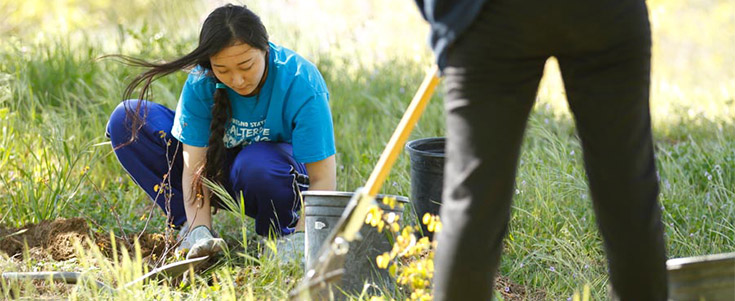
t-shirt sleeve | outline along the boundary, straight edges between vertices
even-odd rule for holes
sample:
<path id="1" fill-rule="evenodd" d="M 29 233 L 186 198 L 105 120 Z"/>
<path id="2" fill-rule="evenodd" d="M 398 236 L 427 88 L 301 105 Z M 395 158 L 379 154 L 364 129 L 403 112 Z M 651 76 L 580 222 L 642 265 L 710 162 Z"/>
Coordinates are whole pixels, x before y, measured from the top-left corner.
<path id="1" fill-rule="evenodd" d="M 298 162 L 305 163 L 313 163 L 324 159 L 336 153 L 334 138 L 333 122 L 328 102 L 330 95 L 326 92 L 318 93 L 313 97 L 307 100 L 294 117 L 294 126 L 292 142 L 294 157 Z"/>
<path id="2" fill-rule="evenodd" d="M 202 83 L 192 79 L 195 75 L 190 74 L 188 79 L 184 86 L 176 109 L 173 126 L 171 132 L 176 139 L 185 144 L 200 147 L 204 147 L 208 145 L 210 123 L 212 119 L 211 114 L 211 107 L 212 101 L 202 97 L 203 91 L 197 91 L 197 86 Z"/>

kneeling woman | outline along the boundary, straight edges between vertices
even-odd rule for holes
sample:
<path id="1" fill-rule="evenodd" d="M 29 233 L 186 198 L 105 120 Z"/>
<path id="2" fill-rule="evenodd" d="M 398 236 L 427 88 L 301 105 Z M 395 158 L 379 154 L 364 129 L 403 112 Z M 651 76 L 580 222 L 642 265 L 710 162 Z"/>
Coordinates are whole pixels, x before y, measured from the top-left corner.
<path id="1" fill-rule="evenodd" d="M 213 11 L 205 21 L 201 30 L 198 47 L 188 54 L 170 62 L 159 64 L 123 57 L 129 63 L 149 68 L 127 87 L 124 98 L 128 99 L 138 85 L 143 84 L 141 95 L 145 95 L 152 80 L 181 69 L 193 67 L 184 86 L 175 112 L 159 104 L 141 100 L 125 100 L 114 110 L 107 125 L 107 131 L 120 163 L 136 182 L 169 215 L 169 223 L 182 228 L 183 240 L 179 249 L 187 252 L 187 259 L 219 252 L 225 243 L 212 232 L 211 206 L 224 208 L 220 200 L 202 184 L 201 176 L 223 185 L 236 201 L 244 198 L 245 213 L 255 219 L 255 231 L 260 235 L 289 235 L 304 228 L 297 213 L 300 208 L 298 190 L 308 187 L 313 190 L 335 190 L 335 150 L 332 119 L 328 104 L 329 94 L 323 78 L 315 66 L 294 52 L 269 42 L 266 30 L 257 15 L 243 6 L 226 5 Z"/>

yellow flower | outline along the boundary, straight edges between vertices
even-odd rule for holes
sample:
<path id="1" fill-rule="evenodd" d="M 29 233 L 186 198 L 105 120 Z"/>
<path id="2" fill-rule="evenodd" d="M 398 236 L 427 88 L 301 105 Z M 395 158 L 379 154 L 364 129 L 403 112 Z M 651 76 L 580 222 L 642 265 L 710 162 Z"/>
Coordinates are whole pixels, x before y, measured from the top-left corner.
<path id="1" fill-rule="evenodd" d="M 371 224 L 371 222 L 373 219 L 373 215 L 372 211 L 369 211 L 366 216 L 365 223 L 366 224 Z"/>
<path id="2" fill-rule="evenodd" d="M 390 257 L 388 253 L 387 252 L 377 256 L 376 261 L 378 268 L 384 269 L 388 267 L 388 265 L 390 262 Z"/>
<path id="3" fill-rule="evenodd" d="M 397 266 L 394 262 L 394 264 L 391 264 L 389 270 L 388 270 L 390 275 L 392 276 L 390 277 L 395 277 L 396 275 L 397 270 Z"/>
<path id="4" fill-rule="evenodd" d="M 369 210 L 368 214 L 367 214 L 365 223 L 370 225 L 373 227 L 377 227 L 382 218 L 383 214 L 382 210 L 378 207 L 376 206 L 372 206 Z"/>
<path id="5" fill-rule="evenodd" d="M 398 223 L 397 222 L 393 222 L 391 225 L 391 231 L 395 233 L 399 232 L 400 231 L 400 227 Z"/>
<path id="6" fill-rule="evenodd" d="M 422 219 L 422 223 L 425 225 L 429 224 L 429 223 L 431 219 L 431 214 L 427 212 L 427 213 L 424 214 Z"/>

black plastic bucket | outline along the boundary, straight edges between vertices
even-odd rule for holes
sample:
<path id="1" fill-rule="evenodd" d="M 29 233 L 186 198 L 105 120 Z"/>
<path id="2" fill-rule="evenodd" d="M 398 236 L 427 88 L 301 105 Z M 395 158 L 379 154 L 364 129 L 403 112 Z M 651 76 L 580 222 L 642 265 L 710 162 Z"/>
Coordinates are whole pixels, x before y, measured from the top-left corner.
<path id="1" fill-rule="evenodd" d="M 411 200 L 422 228 L 423 234 L 433 240 L 433 233 L 427 231 L 427 226 L 420 222 L 425 213 L 438 215 L 442 201 L 443 183 L 445 138 L 439 137 L 437 138 L 427 138 L 410 141 L 406 144 L 406 149 L 409 153 L 411 169 L 410 171 L 411 181 Z"/>
<path id="2" fill-rule="evenodd" d="M 390 291 L 394 290 L 395 280 L 391 278 L 387 270 L 378 268 L 376 262 L 377 256 L 390 251 L 393 246 L 387 236 L 387 229 L 380 233 L 376 229 L 368 225 L 363 225 L 359 232 L 362 239 L 352 242 L 347 253 L 344 266 L 345 272 L 337 283 L 330 290 L 336 300 L 348 299 L 342 292 L 352 296 L 359 296 L 366 284 Z M 337 223 L 354 193 L 350 192 L 327 191 L 302 191 L 305 208 L 306 256 L 306 267 L 312 267 L 315 262 L 324 241 Z M 403 210 L 402 206 L 390 207 L 382 203 L 383 195 L 377 195 L 376 200 L 380 208 L 387 214 L 393 212 L 400 221 Z M 408 198 L 401 196 L 390 196 L 395 198 L 398 203 L 404 204 L 408 202 Z M 380 292 L 370 287 L 366 293 L 374 295 Z M 319 300 L 327 297 L 322 296 L 314 299 Z"/>

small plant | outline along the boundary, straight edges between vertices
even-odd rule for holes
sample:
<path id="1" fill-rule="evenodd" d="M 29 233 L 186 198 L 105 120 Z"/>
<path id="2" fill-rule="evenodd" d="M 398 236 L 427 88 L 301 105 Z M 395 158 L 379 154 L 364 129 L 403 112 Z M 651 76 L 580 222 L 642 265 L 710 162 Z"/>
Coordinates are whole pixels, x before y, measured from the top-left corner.
<path id="1" fill-rule="evenodd" d="M 434 266 L 433 261 L 436 242 L 431 242 L 428 237 L 417 238 L 415 234 L 417 228 L 409 225 L 401 228 L 396 214 L 392 212 L 386 214 L 376 205 L 371 208 L 364 223 L 376 228 L 380 232 L 387 228 L 394 238 L 393 248 L 390 252 L 386 252 L 376 257 L 376 263 L 379 268 L 388 269 L 390 275 L 395 278 L 396 283 L 410 291 L 409 300 L 432 300 L 431 285 L 434 273 Z M 442 224 L 438 216 L 427 213 L 422 217 L 422 223 L 426 224 L 429 231 L 436 233 L 442 230 Z M 383 203 L 395 209 L 397 199 L 390 197 L 383 198 Z"/>

